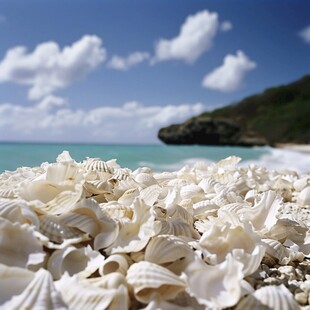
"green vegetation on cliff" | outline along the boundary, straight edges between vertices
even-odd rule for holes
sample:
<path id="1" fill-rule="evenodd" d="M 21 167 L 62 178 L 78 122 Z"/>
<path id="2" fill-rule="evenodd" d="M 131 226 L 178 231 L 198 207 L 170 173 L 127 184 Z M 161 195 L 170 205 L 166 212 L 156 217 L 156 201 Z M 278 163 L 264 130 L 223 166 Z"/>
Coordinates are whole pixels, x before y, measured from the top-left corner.
<path id="1" fill-rule="evenodd" d="M 202 144 L 222 144 L 243 145 L 264 144 L 255 142 L 265 140 L 265 144 L 287 143 L 310 143 L 310 74 L 301 79 L 288 85 L 270 88 L 259 94 L 248 97 L 237 103 L 210 112 L 206 112 L 196 117 L 190 119 L 183 124 L 171 126 L 161 129 L 159 133 L 159 138 L 167 143 L 184 144 L 191 144 L 191 141 L 187 141 L 187 135 L 184 139 L 183 131 L 187 134 L 196 124 L 212 120 L 212 122 L 219 120 L 235 124 L 239 127 L 237 140 L 235 133 L 232 141 L 227 143 L 223 143 L 219 140 L 215 143 L 208 141 L 208 135 L 193 143 Z M 249 141 L 253 138 L 253 142 L 243 143 L 245 140 Z M 179 143 L 179 137 L 182 137 L 183 141 Z M 200 129 L 200 134 L 204 131 Z M 196 136 L 194 132 L 192 136 Z M 176 139 L 173 138 L 174 133 Z"/>

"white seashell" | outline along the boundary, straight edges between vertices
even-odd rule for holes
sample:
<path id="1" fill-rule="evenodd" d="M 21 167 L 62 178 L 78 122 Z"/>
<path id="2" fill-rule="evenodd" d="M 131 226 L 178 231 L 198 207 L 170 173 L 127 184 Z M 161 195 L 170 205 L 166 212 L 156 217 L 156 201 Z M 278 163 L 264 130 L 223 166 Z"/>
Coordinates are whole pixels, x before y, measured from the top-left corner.
<path id="1" fill-rule="evenodd" d="M 267 254 L 272 257 L 277 259 L 281 265 L 285 265 L 295 260 L 302 261 L 304 258 L 304 254 L 302 253 L 286 247 L 279 242 L 279 241 L 271 239 L 262 239 L 262 241 L 266 248 L 266 254 Z"/>
<path id="2" fill-rule="evenodd" d="M 108 308 L 110 310 L 129 309 L 130 301 L 127 288 L 127 282 L 125 277 L 121 273 L 115 272 L 104 276 L 100 278 L 90 279 L 89 282 L 93 285 L 110 291 L 113 295 L 113 299 Z"/>
<path id="3" fill-rule="evenodd" d="M 41 264 L 44 260 L 45 254 L 42 246 L 35 236 L 33 228 L 26 224 L 21 225 L 18 223 L 12 223 L 7 220 L 0 218 L 0 262 L 9 266 L 15 266 L 24 268 Z"/>
<path id="4" fill-rule="evenodd" d="M 49 165 L 47 169 L 46 176 L 46 181 L 52 183 L 50 184 L 69 185 L 77 183 L 78 183 L 82 180 L 83 176 L 82 175 L 79 171 L 78 167 L 75 163 L 69 162 L 60 162 L 62 163 L 53 164 Z"/>
<path id="5" fill-rule="evenodd" d="M 83 199 L 76 204 L 73 210 L 62 215 L 61 216 L 62 221 L 68 225 L 68 226 L 78 228 L 78 229 L 87 233 L 93 237 L 102 232 L 114 231 L 117 225 L 115 221 L 107 216 L 105 212 L 102 211 L 99 204 L 95 200 L 91 199 Z"/>
<path id="6" fill-rule="evenodd" d="M 41 269 L 35 273 L 27 271 L 26 270 L 14 267 L 5 267 L 0 264 L 0 278 L 1 286 L 0 301 L 1 309 L 16 309 L 14 310 L 22 309 L 56 309 L 63 310 L 67 309 L 60 295 L 56 290 L 50 274 L 45 269 Z"/>
<path id="7" fill-rule="evenodd" d="M 48 261 L 47 269 L 52 275 L 54 280 L 60 279 L 62 275 L 66 272 L 70 275 L 78 274 L 81 277 L 85 278 L 89 276 L 95 272 L 103 263 L 105 258 L 97 251 L 93 251 L 90 246 L 84 247 L 79 249 L 72 246 L 70 246 L 63 249 L 54 251 Z"/>
<path id="8" fill-rule="evenodd" d="M 221 264 L 215 266 L 211 266 L 204 263 L 200 258 L 196 257 L 195 261 L 189 264 L 185 271 L 187 278 L 188 288 L 190 295 L 195 297 L 199 303 L 213 309 L 220 309 L 233 306 L 237 303 L 241 296 L 241 282 L 243 278 L 243 272 L 242 274 L 243 265 L 237 261 L 229 254 Z"/>
<path id="9" fill-rule="evenodd" d="M 157 200 L 161 191 L 161 187 L 156 184 L 147 187 L 140 191 L 140 198 L 143 199 L 146 204 L 152 207 Z"/>
<path id="10" fill-rule="evenodd" d="M 126 278 L 128 283 L 132 286 L 135 297 L 137 300 L 143 303 L 148 303 L 152 298 L 153 294 L 158 294 L 162 300 L 168 300 L 176 297 L 179 292 L 185 290 L 186 286 L 185 281 L 167 269 L 156 264 L 144 261 L 144 262 L 135 263 L 128 269 Z"/>
<path id="11" fill-rule="evenodd" d="M 120 181 L 129 179 L 131 174 L 131 170 L 126 168 L 118 168 L 120 169 L 115 169 L 113 175 L 110 180 L 115 180 Z"/>
<path id="12" fill-rule="evenodd" d="M 198 202 L 199 201 L 205 197 L 205 194 L 203 190 L 200 186 L 194 184 L 190 184 L 190 185 L 183 186 L 180 191 L 180 195 L 182 199 L 190 199 L 194 202 Z"/>
<path id="13" fill-rule="evenodd" d="M 142 173 L 138 173 L 134 178 L 137 183 L 144 188 L 147 187 L 154 185 L 157 185 L 157 181 L 156 180 L 151 174 L 147 173 L 140 172 Z"/>
<path id="14" fill-rule="evenodd" d="M 108 214 L 110 218 L 115 219 L 121 219 L 126 218 L 131 219 L 133 215 L 133 208 L 130 206 L 126 206 L 119 203 L 120 202 L 112 201 L 114 202 L 102 203 L 100 205 L 101 210 Z"/>
<path id="15" fill-rule="evenodd" d="M 99 158 L 89 158 L 83 162 L 82 167 L 86 170 L 90 170 L 98 172 L 104 172 L 112 175 L 114 171 L 113 167 L 111 167 L 108 163 L 104 161 Z"/>
<path id="16" fill-rule="evenodd" d="M 14 222 L 18 222 L 21 224 L 26 223 L 34 225 L 35 227 L 39 227 L 39 221 L 38 217 L 35 212 L 32 211 L 28 206 L 25 201 L 17 199 L 14 200 L 10 199 L 6 199 L 0 198 L 0 217 L 1 217 L 10 221 L 14 223 Z"/>
<path id="17" fill-rule="evenodd" d="M 39 229 L 42 234 L 47 237 L 51 242 L 58 243 L 62 243 L 64 240 L 69 239 L 77 239 L 77 243 L 78 242 L 82 241 L 85 234 L 79 230 L 75 228 L 69 226 L 64 222 L 62 221 L 61 217 L 59 217 L 52 215 L 43 215 L 39 217 L 40 222 L 40 226 Z"/>
<path id="18" fill-rule="evenodd" d="M 301 308 L 299 306 L 291 292 L 282 284 L 279 286 L 266 286 L 259 289 L 250 295 L 249 295 L 240 301 L 235 310 L 251 309 L 256 310 L 263 309 L 286 310 L 297 310 Z"/>
<path id="19" fill-rule="evenodd" d="M 144 259 L 147 261 L 155 263 L 161 265 L 174 262 L 175 261 L 184 258 L 189 255 L 193 252 L 191 248 L 187 243 L 187 242 L 180 238 L 172 235 L 160 235 L 152 238 L 148 244 L 145 250 L 145 254 Z"/>
<path id="20" fill-rule="evenodd" d="M 118 203 L 123 204 L 128 206 L 132 204 L 134 200 L 139 194 L 139 190 L 136 188 L 133 188 L 126 190 L 123 194 L 118 200 Z"/>
<path id="21" fill-rule="evenodd" d="M 88 309 L 108 309 L 115 299 L 119 299 L 119 301 L 124 303 L 120 309 L 129 309 L 128 297 L 128 293 L 126 288 L 124 285 L 120 285 L 118 289 L 108 289 L 100 287 L 100 282 L 98 283 L 92 279 L 78 279 L 78 276 L 69 277 L 68 274 L 64 274 L 64 276 L 60 280 L 55 282 L 56 289 L 60 292 L 64 301 L 69 309 L 75 309 L 79 310 Z M 117 300 L 114 301 L 117 303 Z"/>
<path id="22" fill-rule="evenodd" d="M 244 277 L 245 277 L 254 273 L 259 267 L 264 256 L 265 252 L 265 247 L 262 245 L 256 245 L 252 253 L 248 253 L 243 249 L 233 249 L 231 252 L 233 257 L 243 265 L 243 270 L 242 270 Z"/>
<path id="23" fill-rule="evenodd" d="M 0 197 L 3 198 L 16 198 L 17 196 L 16 192 L 15 192 L 14 188 L 7 188 L 3 187 L 5 188 L 0 189 Z"/>
<path id="24" fill-rule="evenodd" d="M 174 205 L 174 206 L 167 209 L 169 217 L 172 219 L 177 220 L 183 221 L 191 226 L 193 225 L 193 215 L 187 211 L 184 207 L 178 205 Z"/>
<path id="25" fill-rule="evenodd" d="M 63 151 L 62 153 L 57 156 L 56 161 L 56 162 L 61 163 L 75 163 L 74 159 L 71 158 L 73 157 L 71 157 L 69 152 L 67 151 Z"/>
<path id="26" fill-rule="evenodd" d="M 200 234 L 190 225 L 178 219 L 172 219 L 168 221 L 163 220 L 159 221 L 161 228 L 159 232 L 159 234 L 163 235 L 167 234 L 169 235 L 182 236 L 191 238 L 198 239 L 200 238 Z"/>
<path id="27" fill-rule="evenodd" d="M 108 257 L 99 268 L 99 274 L 102 276 L 112 273 L 120 273 L 125 276 L 129 267 L 130 258 L 127 255 L 123 254 L 115 254 Z"/>
<path id="28" fill-rule="evenodd" d="M 193 214 L 196 219 L 204 219 L 212 215 L 216 215 L 217 211 L 219 208 L 219 206 L 215 204 L 210 202 L 210 200 L 203 200 L 199 202 L 198 202 L 193 205 Z"/>
<path id="29" fill-rule="evenodd" d="M 309 176 L 306 176 L 302 178 L 297 180 L 293 183 L 293 185 L 296 191 L 300 192 L 306 187 L 310 185 L 310 180 Z"/>
<path id="30" fill-rule="evenodd" d="M 127 282 L 125 276 L 122 274 L 118 272 L 107 273 L 109 274 L 99 277 L 91 278 L 83 280 L 83 283 L 87 283 L 94 286 L 105 289 L 116 289 L 120 286 L 122 285 L 127 286 Z"/>
<path id="31" fill-rule="evenodd" d="M 254 233 L 250 225 L 246 224 L 234 227 L 230 224 L 226 222 L 225 224 L 209 222 L 209 228 L 207 228 L 200 239 L 199 243 L 201 247 L 207 251 L 205 254 L 210 253 L 216 255 L 216 262 L 219 263 L 224 261 L 227 254 L 235 249 L 243 249 L 246 253 L 251 254 L 255 248 L 256 244 L 260 244 L 260 237 Z"/>
<path id="32" fill-rule="evenodd" d="M 145 247 L 148 242 L 150 238 L 156 234 L 154 220 L 155 220 L 154 216 L 150 207 L 145 204 L 142 200 L 136 199 L 133 205 L 134 209 L 134 214 L 132 220 L 127 222 L 123 222 L 120 228 L 119 233 L 117 238 L 109 247 L 104 250 L 109 254 L 124 253 L 137 252 L 141 250 Z"/>
<path id="33" fill-rule="evenodd" d="M 263 193 L 260 201 L 251 208 L 246 207 L 238 211 L 239 218 L 244 221 L 251 221 L 252 225 L 254 226 L 255 230 L 260 230 L 265 229 L 267 232 L 277 221 L 276 215 L 281 205 L 281 198 L 275 193 L 277 192 L 269 191 Z"/>
<path id="34" fill-rule="evenodd" d="M 297 202 L 302 206 L 310 205 L 310 186 L 305 187 L 300 193 L 299 193 L 297 198 Z"/>
<path id="35" fill-rule="evenodd" d="M 112 191 L 112 187 L 110 183 L 104 180 L 92 180 L 94 181 L 89 181 L 84 183 L 84 187 L 87 191 L 89 194 L 89 196 L 99 195 L 100 194 L 109 193 Z"/>

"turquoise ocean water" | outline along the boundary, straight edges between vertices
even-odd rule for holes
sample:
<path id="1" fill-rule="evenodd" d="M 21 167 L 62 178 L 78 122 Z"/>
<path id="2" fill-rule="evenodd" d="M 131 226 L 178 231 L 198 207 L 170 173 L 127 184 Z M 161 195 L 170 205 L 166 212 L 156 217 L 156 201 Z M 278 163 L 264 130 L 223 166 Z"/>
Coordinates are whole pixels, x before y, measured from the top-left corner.
<path id="1" fill-rule="evenodd" d="M 150 145 L 110 145 L 88 144 L 51 144 L 29 143 L 0 143 L 0 173 L 6 170 L 14 170 L 22 166 L 26 166 L 31 167 L 38 166 L 43 162 L 55 162 L 56 158 L 61 152 L 65 150 L 69 151 L 71 156 L 78 162 L 82 161 L 87 157 L 99 157 L 104 160 L 117 159 L 118 164 L 122 167 L 126 167 L 132 169 L 143 166 L 149 167 L 156 171 L 171 171 L 179 169 L 185 165 L 192 165 L 199 160 L 204 160 L 208 162 L 214 162 L 232 155 L 238 156 L 242 158 L 242 164 L 245 165 L 252 163 L 264 166 L 268 168 L 287 168 L 294 169 L 301 172 L 309 171 L 310 163 L 309 154 L 305 154 L 266 147 L 256 147 L 252 148 L 238 147 L 192 146 Z"/>

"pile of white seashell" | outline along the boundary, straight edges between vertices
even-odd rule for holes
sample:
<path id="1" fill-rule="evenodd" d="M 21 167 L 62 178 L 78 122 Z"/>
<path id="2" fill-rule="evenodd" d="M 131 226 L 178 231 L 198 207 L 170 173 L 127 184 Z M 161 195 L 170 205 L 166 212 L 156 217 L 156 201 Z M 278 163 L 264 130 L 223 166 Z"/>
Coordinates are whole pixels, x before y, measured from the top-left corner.
<path id="1" fill-rule="evenodd" d="M 162 309 L 166 310 L 181 309 L 310 309 L 310 232 L 310 174 L 299 175 L 292 171 L 270 171 L 253 165 L 246 168 L 237 167 L 240 158 L 232 156 L 214 164 L 198 162 L 192 167 L 185 167 L 175 172 L 153 173 L 150 168 L 143 167 L 133 171 L 119 166 L 115 160 L 104 161 L 98 158 L 89 158 L 78 164 L 65 150 L 53 164 L 44 163 L 39 167 L 32 168 L 22 167 L 13 172 L 5 171 L 0 176 L 0 309 Z"/>

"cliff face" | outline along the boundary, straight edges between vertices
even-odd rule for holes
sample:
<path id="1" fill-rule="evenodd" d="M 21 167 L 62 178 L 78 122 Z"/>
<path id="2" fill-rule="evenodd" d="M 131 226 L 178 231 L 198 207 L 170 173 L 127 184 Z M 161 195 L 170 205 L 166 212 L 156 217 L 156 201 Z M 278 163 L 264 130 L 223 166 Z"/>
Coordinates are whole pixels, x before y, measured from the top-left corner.
<path id="1" fill-rule="evenodd" d="M 310 143 L 310 74 L 301 79 L 288 85 L 268 89 L 260 94 L 249 97 L 235 104 L 209 112 L 204 113 L 196 117 L 190 119 L 181 124 L 173 125 L 160 129 L 158 135 L 159 139 L 168 144 L 191 144 L 214 145 L 240 145 L 244 146 L 273 144 L 280 143 Z"/>

